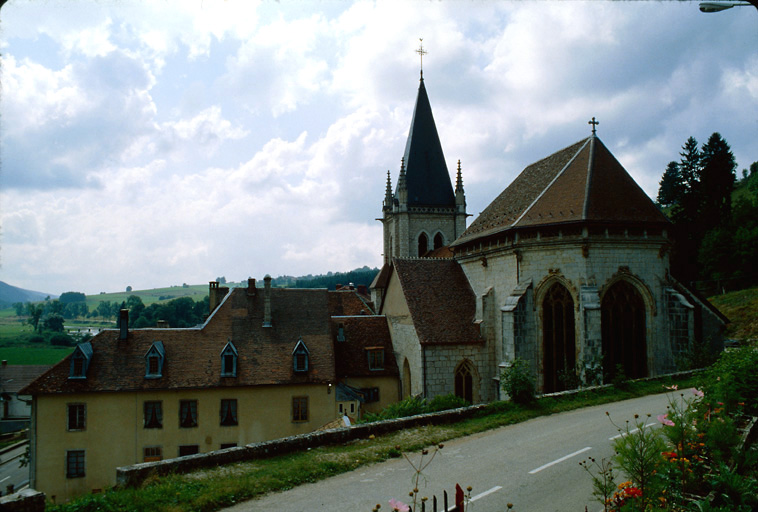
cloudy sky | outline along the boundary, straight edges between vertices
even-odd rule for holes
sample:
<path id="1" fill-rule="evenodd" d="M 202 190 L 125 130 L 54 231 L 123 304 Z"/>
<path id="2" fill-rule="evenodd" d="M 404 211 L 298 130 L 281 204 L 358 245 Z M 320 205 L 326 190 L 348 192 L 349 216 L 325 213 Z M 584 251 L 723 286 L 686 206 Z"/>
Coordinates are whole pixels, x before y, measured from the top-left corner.
<path id="1" fill-rule="evenodd" d="M 655 198 L 661 174 L 690 135 L 702 143 L 716 130 L 730 143 L 741 171 L 758 157 L 758 11 L 748 6 L 713 14 L 699 13 L 697 2 L 619 1 L 346 1 L 306 0 L 224 1 L 10 0 L 0 9 L 1 95 L 0 110 L 0 279 L 15 286 L 55 294 L 73 290 L 89 293 L 204 283 L 218 276 L 237 281 L 251 277 L 314 274 L 381 265 L 381 207 L 388 169 L 395 184 L 419 84 L 419 38 L 423 38 L 425 81 L 450 172 L 461 159 L 469 213 L 478 214 L 525 166 L 589 135 L 589 118 L 599 118 L 598 135 L 648 194 Z"/>

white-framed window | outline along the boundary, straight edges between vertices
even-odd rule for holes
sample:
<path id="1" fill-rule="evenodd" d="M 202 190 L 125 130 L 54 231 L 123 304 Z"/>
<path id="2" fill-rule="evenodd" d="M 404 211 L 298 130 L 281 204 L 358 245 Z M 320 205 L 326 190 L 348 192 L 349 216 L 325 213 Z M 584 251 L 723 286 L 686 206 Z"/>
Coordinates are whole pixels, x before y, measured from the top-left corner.
<path id="1" fill-rule="evenodd" d="M 221 377 L 237 377 L 237 368 L 238 354 L 236 348 L 230 340 L 221 352 Z"/>
<path id="2" fill-rule="evenodd" d="M 165 360 L 165 350 L 162 341 L 155 341 L 145 355 L 146 363 L 146 369 L 145 378 L 161 378 Z"/>
<path id="3" fill-rule="evenodd" d="M 299 339 L 292 353 L 293 357 L 293 367 L 295 372 L 299 373 L 303 373 L 309 371 L 309 351 L 302 339 Z"/>

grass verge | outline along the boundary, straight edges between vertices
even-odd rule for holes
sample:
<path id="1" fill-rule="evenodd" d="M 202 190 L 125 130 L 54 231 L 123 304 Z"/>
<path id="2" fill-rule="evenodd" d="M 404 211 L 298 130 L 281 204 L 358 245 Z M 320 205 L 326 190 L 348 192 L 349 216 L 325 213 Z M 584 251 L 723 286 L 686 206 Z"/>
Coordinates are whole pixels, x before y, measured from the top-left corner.
<path id="1" fill-rule="evenodd" d="M 314 482 L 370 464 L 401 456 L 402 452 L 414 451 L 452 439 L 551 414 L 658 393 L 662 392 L 662 385 L 678 384 L 681 388 L 695 385 L 696 377 L 673 380 L 666 378 L 630 383 L 626 389 L 620 390 L 613 387 L 582 391 L 576 394 L 541 398 L 528 407 L 508 402 L 493 402 L 475 417 L 455 424 L 419 427 L 338 446 L 319 447 L 305 452 L 267 459 L 234 464 L 184 475 L 174 475 L 148 480 L 138 489 L 111 489 L 102 494 L 86 495 L 61 505 L 49 506 L 47 510 L 58 512 L 122 511 L 211 512 L 271 492 L 287 490 L 304 483 Z"/>

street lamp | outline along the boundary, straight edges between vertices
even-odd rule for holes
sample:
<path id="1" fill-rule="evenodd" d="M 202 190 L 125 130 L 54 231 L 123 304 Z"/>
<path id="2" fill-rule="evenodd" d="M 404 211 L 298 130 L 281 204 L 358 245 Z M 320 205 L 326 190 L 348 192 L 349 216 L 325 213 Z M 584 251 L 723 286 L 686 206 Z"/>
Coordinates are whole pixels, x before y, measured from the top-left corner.
<path id="1" fill-rule="evenodd" d="M 748 0 L 748 2 L 703 2 L 699 4 L 699 8 L 701 12 L 707 13 L 711 13 L 718 12 L 738 6 L 754 6 L 758 10 L 758 0 Z"/>

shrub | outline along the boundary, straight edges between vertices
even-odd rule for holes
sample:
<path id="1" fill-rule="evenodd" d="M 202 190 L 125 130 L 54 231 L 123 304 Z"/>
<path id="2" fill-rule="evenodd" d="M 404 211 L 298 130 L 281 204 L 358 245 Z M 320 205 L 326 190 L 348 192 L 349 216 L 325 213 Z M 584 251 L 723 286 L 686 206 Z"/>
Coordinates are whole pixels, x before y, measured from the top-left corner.
<path id="1" fill-rule="evenodd" d="M 74 346 L 74 340 L 69 336 L 65 334 L 54 334 L 50 339 L 50 343 L 54 346 Z"/>
<path id="2" fill-rule="evenodd" d="M 437 396 L 428 402 L 427 412 L 434 412 L 453 409 L 463 407 L 470 404 L 466 400 L 451 393 L 451 394 Z"/>
<path id="3" fill-rule="evenodd" d="M 535 383 L 528 364 L 525 360 L 516 358 L 510 366 L 503 371 L 501 378 L 503 388 L 514 403 L 525 404 L 532 402 L 535 398 Z"/>
<path id="4" fill-rule="evenodd" d="M 626 374 L 624 368 L 622 364 L 616 364 L 616 371 L 613 377 L 611 382 L 613 386 L 617 389 L 622 390 L 627 390 L 630 384 L 629 379 Z"/>
<path id="5" fill-rule="evenodd" d="M 39 335 L 34 335 L 30 337 L 28 341 L 31 343 L 43 343 L 45 342 L 45 338 L 43 336 Z"/>
<path id="6" fill-rule="evenodd" d="M 701 387 L 712 403 L 723 402 L 726 413 L 731 413 L 737 410 L 742 410 L 748 414 L 754 415 L 758 413 L 758 402 L 755 398 L 758 394 L 758 374 L 755 370 L 758 366 L 758 352 L 752 346 L 744 346 L 736 349 L 723 352 L 716 363 L 705 373 Z"/>
<path id="7" fill-rule="evenodd" d="M 463 399 L 452 394 L 438 396 L 429 401 L 419 396 L 411 396 L 407 397 L 401 401 L 390 405 L 378 413 L 368 413 L 364 415 L 363 422 L 369 422 L 406 417 L 415 415 L 452 409 L 465 406 L 468 403 Z"/>

